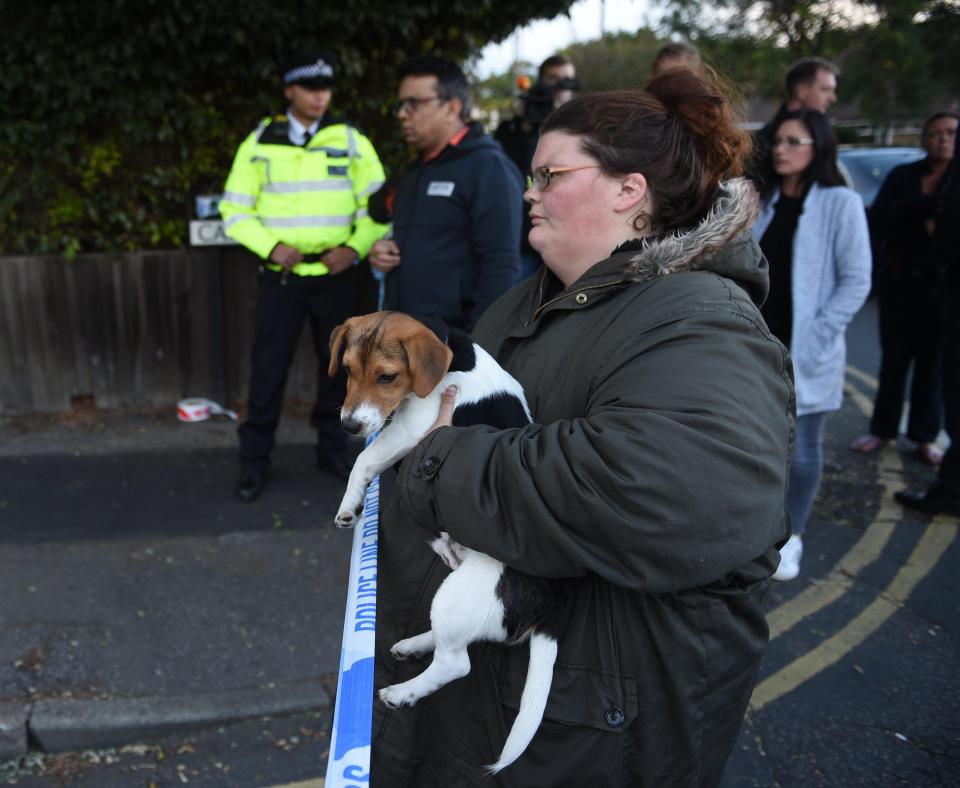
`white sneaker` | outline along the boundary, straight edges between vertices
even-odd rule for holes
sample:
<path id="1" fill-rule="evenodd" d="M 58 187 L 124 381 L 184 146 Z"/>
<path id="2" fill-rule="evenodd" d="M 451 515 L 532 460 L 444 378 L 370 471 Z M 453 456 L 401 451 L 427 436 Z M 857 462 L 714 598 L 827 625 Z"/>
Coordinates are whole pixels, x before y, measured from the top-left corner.
<path id="1" fill-rule="evenodd" d="M 800 569 L 800 561 L 802 556 L 803 548 L 802 538 L 796 534 L 791 536 L 780 550 L 780 563 L 776 571 L 772 576 L 774 580 L 783 581 L 792 580 L 798 576 Z"/>

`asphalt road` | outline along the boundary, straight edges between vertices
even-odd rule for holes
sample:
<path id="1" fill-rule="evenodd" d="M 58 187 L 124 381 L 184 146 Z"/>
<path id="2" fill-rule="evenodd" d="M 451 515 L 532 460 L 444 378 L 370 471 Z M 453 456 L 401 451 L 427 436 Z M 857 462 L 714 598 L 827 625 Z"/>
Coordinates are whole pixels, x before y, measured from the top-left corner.
<path id="1" fill-rule="evenodd" d="M 907 442 L 868 458 L 852 454 L 846 446 L 866 428 L 878 358 L 873 307 L 870 303 L 850 328 L 848 394 L 842 410 L 827 420 L 825 479 L 807 533 L 802 575 L 796 581 L 774 585 L 770 599 L 771 641 L 744 728 L 727 769 L 723 788 L 766 786 L 837 788 L 904 785 L 923 788 L 960 785 L 960 578 L 960 543 L 957 518 L 927 518 L 905 513 L 890 499 L 893 489 L 932 481 L 934 471 L 920 463 Z M 222 494 L 233 478 L 232 429 L 223 425 L 222 446 L 185 449 L 171 475 L 176 482 L 146 491 L 142 482 L 158 474 L 164 453 L 137 462 L 114 457 L 118 429 L 107 430 L 103 456 L 105 481 L 81 492 L 73 490 L 63 464 L 70 453 L 69 430 L 51 443 L 49 453 L 31 456 L 39 478 L 56 479 L 63 488 L 54 494 L 46 483 L 11 494 L 0 490 L 0 545 L 9 557 L 17 549 L 111 544 L 124 531 L 181 545 L 192 538 L 219 548 L 233 540 L 263 538 L 276 549 L 285 538 L 312 553 L 324 567 L 341 566 L 336 575 L 317 585 L 318 565 L 306 565 L 295 581 L 312 596 L 312 609 L 327 608 L 324 632 L 342 607 L 346 542 L 322 525 L 338 491 L 318 492 L 307 444 L 293 437 L 278 455 L 277 473 L 264 506 L 242 507 Z M 264 719 L 149 741 L 134 749 L 92 751 L 0 764 L 0 778 L 25 786 L 274 786 L 321 787 L 327 752 L 329 715 L 300 714 L 281 719 Z M 185 606 L 183 659 L 203 643 L 203 628 L 216 625 L 213 607 L 195 614 Z M 337 644 L 319 643 L 319 622 L 294 621 L 305 652 L 331 654 Z M 190 522 L 164 516 L 164 502 L 176 495 L 202 513 L 202 533 Z M 264 635 L 286 644 L 295 630 L 264 621 Z M 12 525 L 7 514 L 30 510 L 32 517 Z M 4 443 L 5 461 L 16 461 L 15 441 Z M 294 599 L 276 576 L 276 594 Z"/>
<path id="2" fill-rule="evenodd" d="M 740 740 L 727 768 L 724 786 L 847 787 L 907 785 L 922 788 L 960 785 L 960 657 L 956 643 L 960 627 L 960 544 L 957 518 L 928 518 L 905 512 L 890 496 L 905 485 L 929 485 L 936 473 L 918 460 L 909 441 L 870 457 L 855 455 L 847 447 L 856 436 L 866 431 L 879 359 L 875 305 L 869 301 L 849 329 L 847 396 L 842 410 L 828 418 L 824 480 L 807 532 L 802 574 L 796 581 L 774 585 L 770 601 L 771 640 Z"/>

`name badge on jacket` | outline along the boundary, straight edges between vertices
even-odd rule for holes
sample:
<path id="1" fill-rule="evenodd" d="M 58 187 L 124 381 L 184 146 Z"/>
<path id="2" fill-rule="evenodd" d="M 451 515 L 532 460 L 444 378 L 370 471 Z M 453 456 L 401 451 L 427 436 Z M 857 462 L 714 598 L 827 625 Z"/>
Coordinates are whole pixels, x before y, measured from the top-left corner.
<path id="1" fill-rule="evenodd" d="M 428 196 L 435 196 L 448 197 L 452 195 L 455 187 L 455 183 L 450 181 L 433 181 L 428 184 L 427 193 Z"/>

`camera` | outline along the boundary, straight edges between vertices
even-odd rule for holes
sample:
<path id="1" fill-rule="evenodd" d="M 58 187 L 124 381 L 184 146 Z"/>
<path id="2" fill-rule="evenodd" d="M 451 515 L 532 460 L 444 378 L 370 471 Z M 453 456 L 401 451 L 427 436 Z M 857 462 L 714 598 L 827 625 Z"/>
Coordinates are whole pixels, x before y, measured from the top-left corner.
<path id="1" fill-rule="evenodd" d="M 552 112 L 556 105 L 557 93 L 563 91 L 574 91 L 579 90 L 580 86 L 579 80 L 572 78 L 565 78 L 551 85 L 539 81 L 522 97 L 524 106 L 523 120 L 532 125 L 537 126 Z"/>

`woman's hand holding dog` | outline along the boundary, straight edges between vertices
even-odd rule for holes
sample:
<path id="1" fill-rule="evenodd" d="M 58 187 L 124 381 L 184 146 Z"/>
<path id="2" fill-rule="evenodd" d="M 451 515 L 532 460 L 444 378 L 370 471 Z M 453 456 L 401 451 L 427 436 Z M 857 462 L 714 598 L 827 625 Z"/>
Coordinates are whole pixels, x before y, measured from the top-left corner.
<path id="1" fill-rule="evenodd" d="M 441 395 L 441 404 L 437 419 L 425 434 L 429 434 L 440 427 L 448 426 L 452 426 L 452 419 L 458 388 L 454 384 L 446 388 Z"/>

